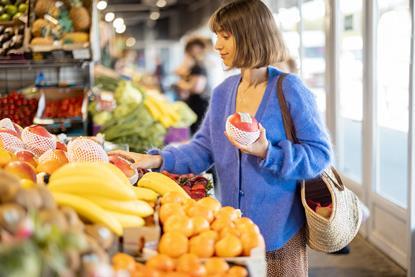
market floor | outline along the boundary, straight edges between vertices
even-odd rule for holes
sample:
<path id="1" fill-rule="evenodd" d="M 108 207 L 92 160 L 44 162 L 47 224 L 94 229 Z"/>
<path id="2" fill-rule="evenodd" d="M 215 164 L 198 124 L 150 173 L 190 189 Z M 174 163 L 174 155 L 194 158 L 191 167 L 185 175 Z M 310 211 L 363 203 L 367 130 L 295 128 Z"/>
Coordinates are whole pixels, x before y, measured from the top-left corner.
<path id="1" fill-rule="evenodd" d="M 374 246 L 368 242 L 361 236 L 357 236 L 351 244 L 351 252 L 347 255 L 330 255 L 321 253 L 311 250 L 309 252 L 309 277 L 329 277 L 333 276 L 340 277 L 347 277 L 351 276 L 356 277 L 376 276 L 399 277 L 406 277 L 406 271 L 381 252 Z"/>

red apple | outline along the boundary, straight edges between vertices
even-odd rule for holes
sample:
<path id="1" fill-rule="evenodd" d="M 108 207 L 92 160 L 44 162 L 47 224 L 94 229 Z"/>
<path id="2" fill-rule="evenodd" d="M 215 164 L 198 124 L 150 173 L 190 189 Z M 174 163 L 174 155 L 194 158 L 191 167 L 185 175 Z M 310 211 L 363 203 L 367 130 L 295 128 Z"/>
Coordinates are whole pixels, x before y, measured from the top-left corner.
<path id="1" fill-rule="evenodd" d="M 36 155 L 31 152 L 27 150 L 21 150 L 15 153 L 17 160 L 29 163 L 30 164 L 35 168 L 36 168 L 37 164 L 36 157 L 34 156 Z"/>
<path id="2" fill-rule="evenodd" d="M 229 121 L 232 125 L 240 130 L 247 132 L 254 132 L 259 131 L 259 125 L 256 119 L 255 118 L 250 116 L 250 114 L 246 113 L 235 113 L 229 117 Z"/>
<path id="3" fill-rule="evenodd" d="M 129 162 L 120 156 L 116 154 L 111 154 L 109 157 L 109 162 L 113 164 L 117 167 L 129 178 L 130 182 L 130 183 L 134 184 L 137 182 L 138 176 L 137 169 L 133 168 Z"/>
<path id="4" fill-rule="evenodd" d="M 66 152 L 67 150 L 67 148 L 65 144 L 59 141 L 57 141 L 56 144 L 56 149 L 58 149 Z"/>
<path id="5" fill-rule="evenodd" d="M 31 125 L 33 126 L 29 126 L 28 129 L 30 132 L 43 137 L 52 137 L 52 136 L 44 127 L 37 125 Z"/>
<path id="6" fill-rule="evenodd" d="M 35 170 L 29 163 L 20 161 L 14 161 L 9 163 L 5 166 L 4 171 L 12 174 L 20 178 L 21 179 L 27 179 L 36 182 L 36 174 Z"/>

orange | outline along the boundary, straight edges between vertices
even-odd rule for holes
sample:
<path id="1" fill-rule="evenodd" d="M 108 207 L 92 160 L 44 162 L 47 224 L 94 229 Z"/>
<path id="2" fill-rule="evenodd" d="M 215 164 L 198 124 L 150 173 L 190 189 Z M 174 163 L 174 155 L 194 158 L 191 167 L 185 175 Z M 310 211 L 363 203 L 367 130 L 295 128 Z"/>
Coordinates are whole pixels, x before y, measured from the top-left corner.
<path id="1" fill-rule="evenodd" d="M 242 234 L 241 233 L 236 227 L 231 226 L 227 226 L 220 230 L 220 232 L 219 237 L 222 238 L 229 234 L 236 235 L 234 236 L 238 237 Z"/>
<path id="2" fill-rule="evenodd" d="M 146 266 L 154 269 L 166 272 L 173 271 L 175 268 L 175 263 L 173 259 L 168 256 L 164 254 L 159 254 L 157 255 L 152 257 L 146 262 Z"/>
<path id="3" fill-rule="evenodd" d="M 235 221 L 236 228 L 241 232 L 239 233 L 253 232 L 257 232 L 259 235 L 260 233 L 258 226 L 253 223 L 250 219 L 246 217 L 243 217 L 236 220 Z"/>
<path id="4" fill-rule="evenodd" d="M 129 272 L 130 274 L 134 272 L 136 267 L 136 263 L 133 257 L 123 253 L 117 253 L 112 257 L 112 261 L 113 269 L 116 270 L 125 270 Z"/>
<path id="5" fill-rule="evenodd" d="M 170 232 L 175 231 L 179 232 L 183 234 L 187 237 L 190 237 L 193 233 L 193 223 L 191 219 L 189 217 L 175 214 L 177 215 L 171 215 L 164 224 L 163 227 L 164 232 Z"/>
<path id="6" fill-rule="evenodd" d="M 199 235 L 201 236 L 205 236 L 213 239 L 216 241 L 219 237 L 218 233 L 216 231 L 212 230 L 208 230 L 203 232 Z"/>
<path id="7" fill-rule="evenodd" d="M 182 194 L 176 191 L 169 191 L 171 192 L 167 192 L 161 199 L 161 204 L 172 203 L 177 203 L 182 204 L 187 198 Z"/>
<path id="8" fill-rule="evenodd" d="M 222 217 L 214 220 L 211 225 L 211 229 L 215 231 L 220 232 L 223 228 L 228 227 L 234 227 L 234 223 L 228 218 L 224 217 Z"/>
<path id="9" fill-rule="evenodd" d="M 193 235 L 197 235 L 205 231 L 209 230 L 210 226 L 208 220 L 201 216 L 194 216 L 196 217 L 192 217 L 191 220 L 193 224 Z"/>
<path id="10" fill-rule="evenodd" d="M 155 269 L 147 267 L 145 267 L 140 271 L 136 272 L 131 275 L 131 277 L 160 277 L 164 276 L 161 272 Z"/>
<path id="11" fill-rule="evenodd" d="M 237 237 L 233 235 L 228 235 L 216 242 L 215 246 L 215 250 L 216 256 L 221 257 L 233 257 L 240 256 L 242 253 L 243 249 L 242 244 L 238 237 Z"/>
<path id="12" fill-rule="evenodd" d="M 190 241 L 190 253 L 192 253 L 196 255 L 201 258 L 208 258 L 213 256 L 215 251 L 215 240 L 206 236 L 199 236 L 201 235 L 193 237 Z"/>
<path id="13" fill-rule="evenodd" d="M 262 239 L 260 234 L 256 233 L 251 231 L 251 232 L 242 233 L 240 237 L 241 243 L 242 241 L 243 251 L 243 255 L 245 256 L 249 256 L 251 255 L 251 251 L 252 249 L 257 247 L 260 246 L 261 239 Z"/>
<path id="14" fill-rule="evenodd" d="M 186 209 L 186 214 L 190 217 L 201 216 L 207 219 L 209 223 L 213 221 L 214 217 L 214 213 L 210 210 L 207 209 L 203 206 L 196 204 Z"/>
<path id="15" fill-rule="evenodd" d="M 227 262 L 222 258 L 216 257 L 215 257 L 208 259 L 205 263 L 205 267 L 208 274 L 222 274 L 228 271 L 229 270 L 229 266 Z"/>
<path id="16" fill-rule="evenodd" d="M 248 272 L 245 267 L 239 266 L 232 266 L 229 270 L 227 276 L 232 277 L 246 277 L 248 276 Z"/>
<path id="17" fill-rule="evenodd" d="M 188 241 L 187 237 L 183 234 L 178 232 L 171 232 L 167 233 L 164 233 L 160 240 L 158 249 L 160 254 L 164 254 L 174 258 L 180 257 L 182 255 L 188 252 Z"/>
<path id="18" fill-rule="evenodd" d="M 185 254 L 179 258 L 177 262 L 177 266 L 176 270 L 179 272 L 186 273 L 191 276 L 193 277 L 204 276 L 206 275 L 206 270 L 204 266 L 201 263 L 197 256 L 189 253 L 190 254 Z"/>
<path id="19" fill-rule="evenodd" d="M 213 211 L 211 212 L 215 213 L 220 210 L 221 206 L 220 202 L 217 200 L 211 197 L 205 197 L 201 199 L 197 202 L 197 203 L 202 206 L 206 207 L 207 209 Z"/>
<path id="20" fill-rule="evenodd" d="M 164 223 L 171 215 L 176 214 L 184 216 L 185 214 L 185 213 L 182 207 L 179 203 L 168 203 L 161 206 L 159 212 L 159 217 L 161 222 Z"/>
<path id="21" fill-rule="evenodd" d="M 215 216 L 216 218 L 220 218 L 222 217 L 227 218 L 233 221 L 238 220 L 236 219 L 241 218 L 241 211 L 230 206 L 227 206 L 223 207 L 217 212 Z"/>

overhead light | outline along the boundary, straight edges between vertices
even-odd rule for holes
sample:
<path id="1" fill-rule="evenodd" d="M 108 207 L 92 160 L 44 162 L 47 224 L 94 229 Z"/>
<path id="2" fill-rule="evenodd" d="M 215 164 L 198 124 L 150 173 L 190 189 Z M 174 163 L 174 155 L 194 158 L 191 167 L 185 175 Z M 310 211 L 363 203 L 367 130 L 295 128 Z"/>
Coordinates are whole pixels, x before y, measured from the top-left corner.
<path id="1" fill-rule="evenodd" d="M 115 32 L 119 34 L 121 34 L 125 32 L 126 30 L 126 26 L 124 25 L 122 25 L 120 26 L 116 28 L 115 27 Z"/>
<path id="2" fill-rule="evenodd" d="M 156 20 L 160 18 L 160 13 L 157 11 L 153 11 L 152 13 L 151 11 L 150 18 L 152 20 Z"/>
<path id="3" fill-rule="evenodd" d="M 105 14 L 105 21 L 108 22 L 112 22 L 114 20 L 115 16 L 116 15 L 112 12 L 109 12 Z"/>
<path id="4" fill-rule="evenodd" d="M 107 8 L 107 2 L 102 0 L 98 2 L 97 5 L 97 9 L 99 10 L 103 10 Z"/>
<path id="5" fill-rule="evenodd" d="M 133 37 L 129 37 L 126 41 L 126 46 L 131 48 L 132 47 L 136 44 L 136 39 Z"/>
<path id="6" fill-rule="evenodd" d="M 162 8 L 166 6 L 167 5 L 167 1 L 165 0 L 158 0 L 156 4 L 158 6 L 156 7 Z"/>
<path id="7" fill-rule="evenodd" d="M 124 19 L 120 17 L 116 18 L 113 22 L 113 26 L 114 28 L 118 28 L 122 26 L 123 24 L 124 26 Z"/>

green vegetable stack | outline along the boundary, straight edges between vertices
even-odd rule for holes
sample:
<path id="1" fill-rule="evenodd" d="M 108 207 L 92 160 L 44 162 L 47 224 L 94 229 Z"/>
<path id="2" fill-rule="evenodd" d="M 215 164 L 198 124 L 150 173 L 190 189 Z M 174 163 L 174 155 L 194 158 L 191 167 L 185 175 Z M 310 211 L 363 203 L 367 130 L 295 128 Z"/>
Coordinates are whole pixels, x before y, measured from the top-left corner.
<path id="1" fill-rule="evenodd" d="M 28 7 L 28 1 L 16 0 L 0 0 L 0 22 L 3 22 L 12 20 L 17 19 L 26 14 Z"/>
<path id="2" fill-rule="evenodd" d="M 122 144 L 129 144 L 131 151 L 144 152 L 153 147 L 160 147 L 163 145 L 166 129 L 159 123 L 155 121 L 143 104 L 143 94 L 129 81 L 121 81 L 118 86 L 115 92 L 115 96 L 117 107 L 110 113 L 107 111 L 96 112 L 94 106 L 89 107 L 91 111 L 94 115 L 93 119 L 95 123 L 102 125 L 102 133 L 105 134 L 105 139 L 112 142 Z"/>

